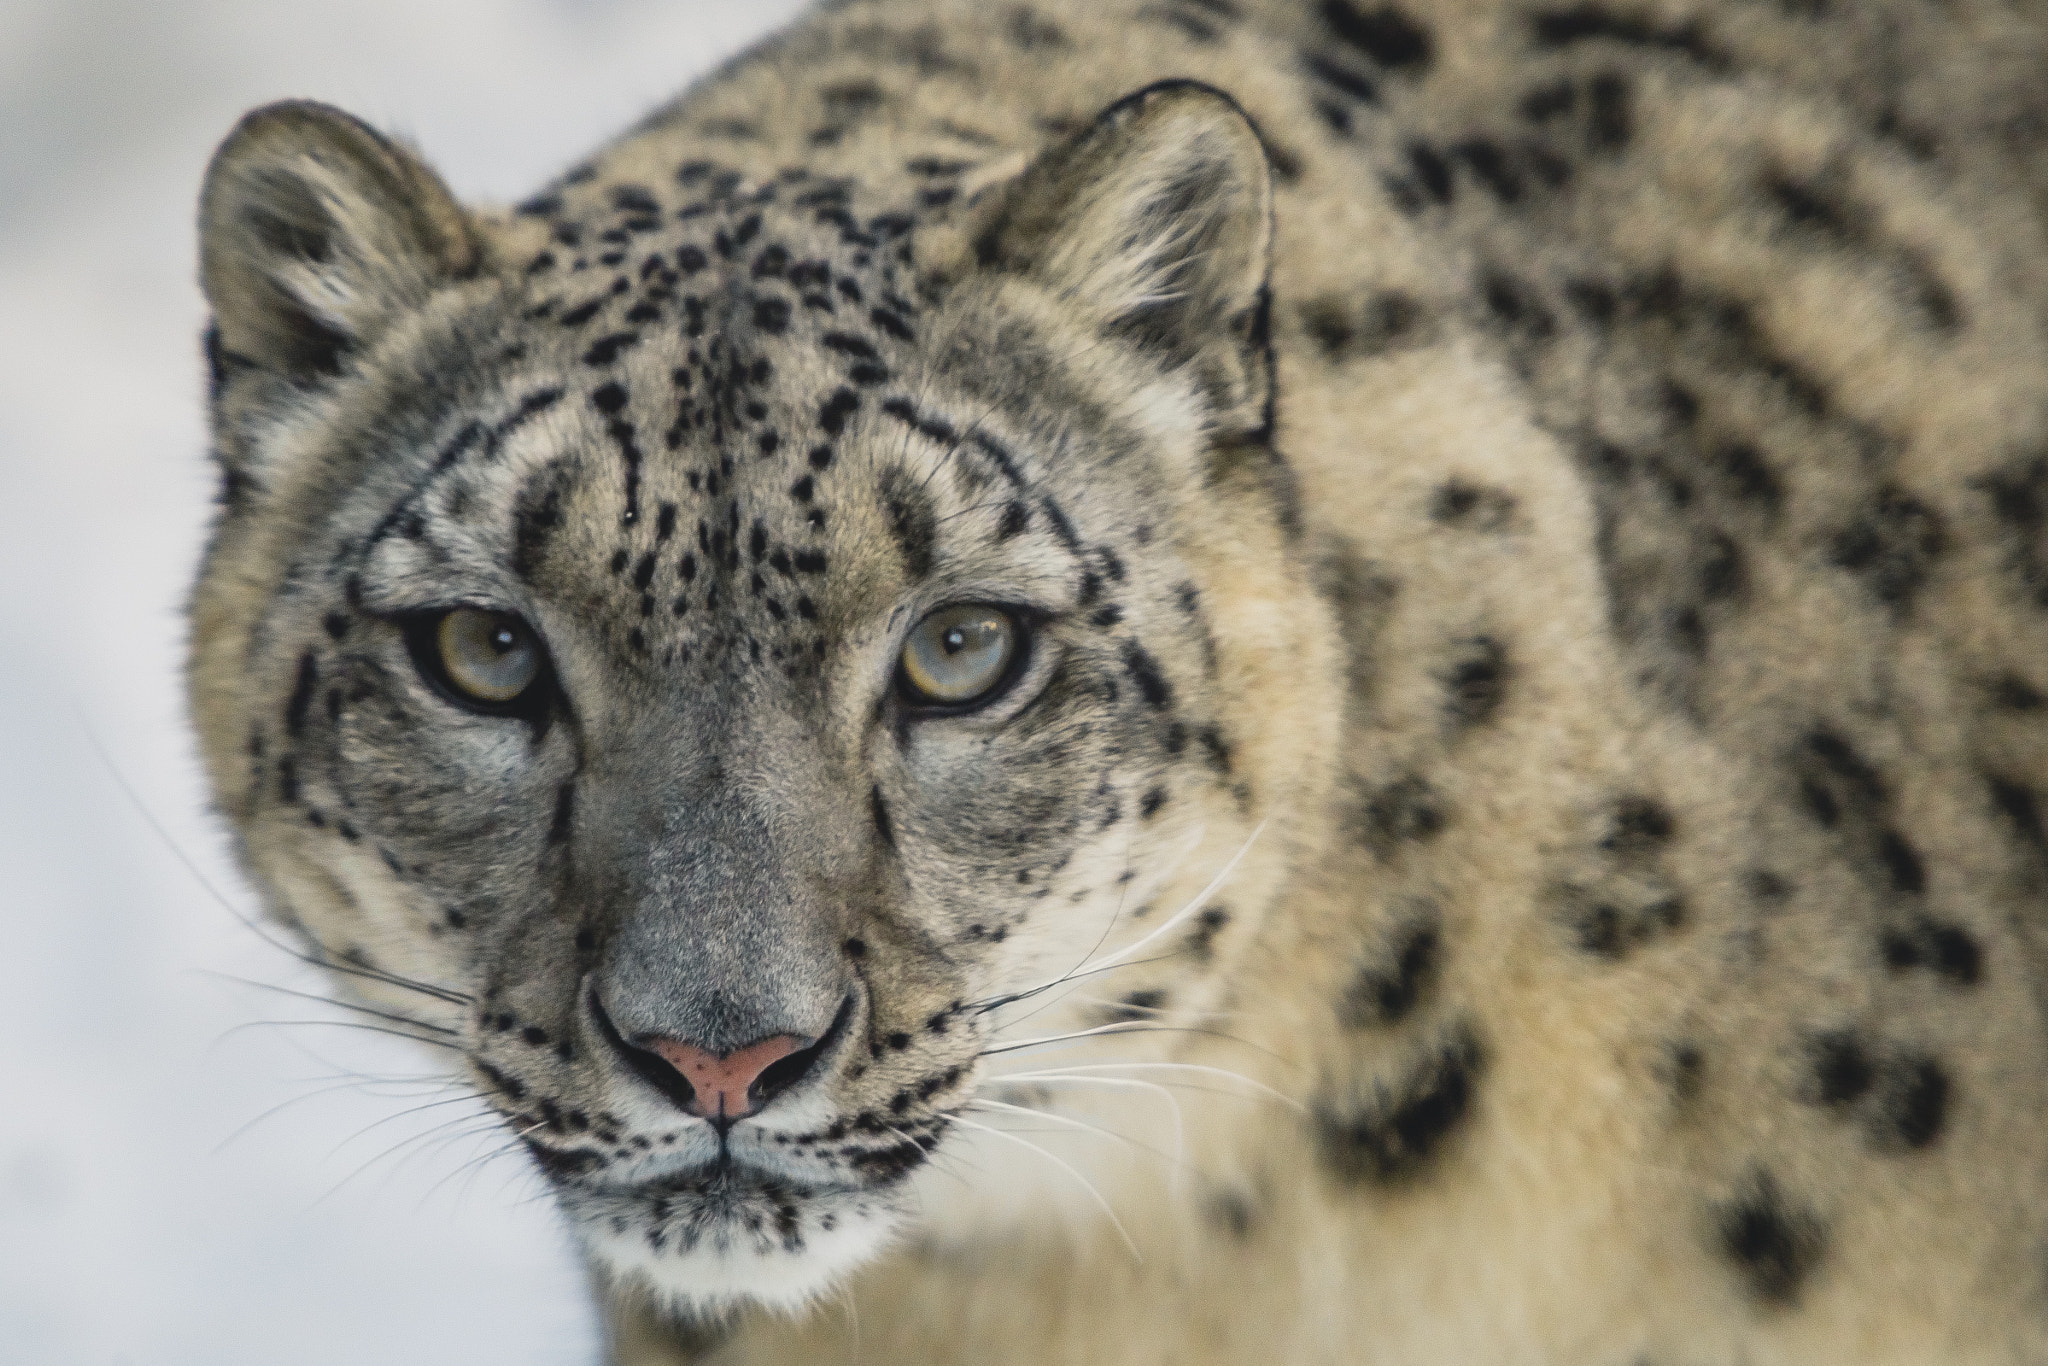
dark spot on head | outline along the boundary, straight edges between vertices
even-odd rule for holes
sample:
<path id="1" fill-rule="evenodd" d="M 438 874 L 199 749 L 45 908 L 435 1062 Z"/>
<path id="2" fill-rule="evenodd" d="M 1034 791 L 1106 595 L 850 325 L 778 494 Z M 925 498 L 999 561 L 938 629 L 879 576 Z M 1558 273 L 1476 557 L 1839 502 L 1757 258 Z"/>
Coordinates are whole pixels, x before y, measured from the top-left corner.
<path id="1" fill-rule="evenodd" d="M 1948 539 L 1942 520 L 1933 508 L 1895 487 L 1881 488 L 1869 506 L 1835 534 L 1830 547 L 1830 559 L 1839 567 L 1861 578 L 1878 601 L 1903 611 L 1930 575 L 1933 562 L 1947 550 Z"/>
<path id="2" fill-rule="evenodd" d="M 896 846 L 893 825 L 887 806 L 878 786 L 871 786 L 870 801 L 871 819 L 878 841 L 883 848 L 893 852 Z"/>
<path id="3" fill-rule="evenodd" d="M 1366 8 L 1350 0 L 1322 0 L 1320 11 L 1325 22 L 1337 37 L 1380 65 L 1391 69 L 1425 70 L 1434 56 L 1431 33 L 1392 4 Z"/>
<path id="4" fill-rule="evenodd" d="M 937 539 L 937 520 L 932 504 L 918 483 L 901 470 L 891 469 L 882 480 L 882 501 L 889 520 L 889 527 L 908 577 L 920 581 L 933 571 Z"/>
<path id="5" fill-rule="evenodd" d="M 1133 641 L 1124 644 L 1123 657 L 1126 671 L 1137 685 L 1147 705 L 1155 709 L 1166 709 L 1172 702 L 1172 690 L 1151 656 L 1142 646 Z"/>
<path id="6" fill-rule="evenodd" d="M 287 703 L 285 715 L 287 733 L 295 736 L 303 734 L 312 700 L 318 685 L 318 671 L 314 652 L 309 650 L 302 653 L 298 665 L 294 686 Z"/>

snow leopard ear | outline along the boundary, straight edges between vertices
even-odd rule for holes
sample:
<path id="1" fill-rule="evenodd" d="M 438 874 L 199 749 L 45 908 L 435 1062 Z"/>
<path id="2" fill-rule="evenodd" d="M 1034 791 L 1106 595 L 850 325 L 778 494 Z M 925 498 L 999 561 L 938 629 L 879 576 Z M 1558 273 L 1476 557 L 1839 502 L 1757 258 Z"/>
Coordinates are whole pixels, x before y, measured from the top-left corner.
<path id="1" fill-rule="evenodd" d="M 257 367 L 300 385 L 337 373 L 348 351 L 370 343 L 395 317 L 422 303 L 438 285 L 473 274 L 484 258 L 481 234 L 438 177 L 414 155 L 340 110 L 314 102 L 288 100 L 248 113 L 215 152 L 207 172 L 200 200 L 201 281 L 218 329 L 211 347 L 230 364 Z"/>
<path id="2" fill-rule="evenodd" d="M 1190 81 L 1171 81 L 1145 88 L 1112 105 L 1075 139 L 1040 156 L 992 205 L 973 243 L 980 265 L 1032 277 L 1107 333 L 1128 338 L 1195 382 L 1210 407 L 1212 426 L 1219 435 L 1262 435 L 1270 424 L 1272 369 L 1267 333 L 1268 281 L 1272 236 L 1272 190 L 1269 164 L 1257 129 L 1233 99 L 1213 87 Z"/>

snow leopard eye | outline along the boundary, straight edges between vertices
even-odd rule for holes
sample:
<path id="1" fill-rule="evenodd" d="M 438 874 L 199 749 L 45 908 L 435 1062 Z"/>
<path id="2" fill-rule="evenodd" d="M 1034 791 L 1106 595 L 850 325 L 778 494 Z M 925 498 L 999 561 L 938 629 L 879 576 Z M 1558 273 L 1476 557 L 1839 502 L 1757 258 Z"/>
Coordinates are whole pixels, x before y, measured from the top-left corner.
<path id="1" fill-rule="evenodd" d="M 986 700 L 1011 678 L 1025 638 L 1018 620 L 1003 610 L 985 605 L 955 605 L 929 614 L 914 627 L 900 657 L 900 682 L 906 697 L 915 705 L 949 708 L 960 707 Z"/>
<path id="2" fill-rule="evenodd" d="M 415 636 L 415 654 L 426 673 L 456 700 L 482 710 L 500 711 L 512 708 L 533 690 L 544 672 L 544 650 L 532 629 L 517 615 L 462 606 L 427 620 L 430 630 Z"/>

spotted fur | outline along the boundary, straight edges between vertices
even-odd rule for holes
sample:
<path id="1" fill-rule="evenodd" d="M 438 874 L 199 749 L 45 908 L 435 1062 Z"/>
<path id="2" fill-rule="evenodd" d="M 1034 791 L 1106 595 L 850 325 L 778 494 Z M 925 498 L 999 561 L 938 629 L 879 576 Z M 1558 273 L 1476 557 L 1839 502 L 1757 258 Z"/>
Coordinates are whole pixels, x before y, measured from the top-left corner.
<path id="1" fill-rule="evenodd" d="M 192 697 L 219 803 L 271 904 L 360 999 L 452 1050 L 547 1178 L 607 1297 L 620 1361 L 840 1359 L 939 1361 L 2037 1362 L 2048 1355 L 2048 518 L 2047 23 L 2022 4 L 1272 0 L 857 0 L 821 7 L 513 210 L 464 210 L 414 154 L 331 109 L 296 103 L 251 114 L 218 153 L 201 201 L 220 514 L 194 602 Z M 907 631 L 953 602 L 997 603 L 1032 631 L 1013 680 L 983 709 L 918 710 L 891 679 Z M 421 622 L 458 605 L 520 613 L 545 642 L 555 692 L 526 711 L 464 708 L 422 667 Z M 685 1036 L 721 1053 L 773 1032 L 815 1042 L 806 1073 L 729 1131 L 689 1114 L 689 1089 L 631 1041 Z"/>

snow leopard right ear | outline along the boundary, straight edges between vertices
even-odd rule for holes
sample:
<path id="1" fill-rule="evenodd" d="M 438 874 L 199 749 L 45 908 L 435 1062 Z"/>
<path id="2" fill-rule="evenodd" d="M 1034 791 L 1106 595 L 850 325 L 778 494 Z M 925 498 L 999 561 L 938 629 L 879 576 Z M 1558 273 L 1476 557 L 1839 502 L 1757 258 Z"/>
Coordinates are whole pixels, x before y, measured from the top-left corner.
<path id="1" fill-rule="evenodd" d="M 484 260 L 483 238 L 441 180 L 417 157 L 351 116 L 317 102 L 287 100 L 246 114 L 211 158 L 200 200 L 201 283 L 214 315 L 216 363 L 256 367 L 303 386 L 336 374 L 348 352 L 368 344 L 397 317 L 422 303 L 439 285 L 474 274 Z"/>
<path id="2" fill-rule="evenodd" d="M 1217 435 L 1261 435 L 1270 425 L 1272 369 L 1267 330 L 1273 207 L 1270 166 L 1260 134 L 1243 109 L 1225 92 L 1198 82 L 1172 79 L 1140 90 L 1109 107 L 1082 134 L 1040 156 L 1010 185 L 992 193 L 974 228 L 973 255 L 979 267 L 1030 277 L 1104 332 L 1131 342 L 1166 368 L 1193 381 Z"/>

